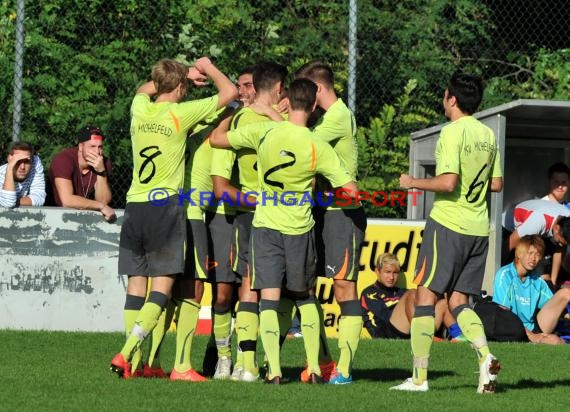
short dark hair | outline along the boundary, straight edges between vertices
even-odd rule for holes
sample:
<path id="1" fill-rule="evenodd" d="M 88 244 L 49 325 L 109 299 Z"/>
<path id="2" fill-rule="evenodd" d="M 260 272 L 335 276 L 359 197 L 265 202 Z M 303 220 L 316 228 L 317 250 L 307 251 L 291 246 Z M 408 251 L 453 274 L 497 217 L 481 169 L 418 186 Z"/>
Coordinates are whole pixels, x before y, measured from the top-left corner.
<path id="1" fill-rule="evenodd" d="M 255 67 L 256 66 L 249 66 L 244 68 L 238 73 L 238 77 L 239 77 L 245 74 L 253 74 Z"/>
<path id="2" fill-rule="evenodd" d="M 311 80 L 304 78 L 294 79 L 288 90 L 288 94 L 291 110 L 302 110 L 308 113 L 311 113 L 316 101 L 317 85 Z"/>
<path id="3" fill-rule="evenodd" d="M 334 75 L 333 71 L 330 66 L 319 60 L 315 60 L 305 64 L 298 69 L 295 73 L 295 78 L 307 78 L 315 82 L 322 83 L 329 88 L 334 87 Z"/>
<path id="4" fill-rule="evenodd" d="M 483 81 L 481 77 L 477 75 L 461 73 L 455 73 L 452 76 L 447 86 L 448 97 L 454 96 L 456 98 L 458 107 L 461 111 L 470 115 L 476 112 L 482 100 L 484 88 Z"/>
<path id="5" fill-rule="evenodd" d="M 570 244 L 570 217 L 561 217 L 557 222 L 560 227 L 560 232 L 565 240 L 566 240 L 566 242 Z"/>
<path id="6" fill-rule="evenodd" d="M 30 152 L 32 156 L 35 154 L 33 146 L 29 143 L 21 141 L 17 141 L 10 143 L 10 144 L 8 148 L 8 153 L 12 155 L 14 151 L 18 150 L 21 151 L 25 151 Z"/>
<path id="7" fill-rule="evenodd" d="M 258 93 L 264 90 L 269 90 L 275 86 L 279 82 L 281 82 L 283 86 L 288 73 L 288 71 L 286 67 L 280 64 L 273 62 L 265 61 L 257 64 L 254 69 L 252 77 L 255 90 Z"/>
<path id="8" fill-rule="evenodd" d="M 561 162 L 558 162 L 553 164 L 548 168 L 547 175 L 548 179 L 551 179 L 554 173 L 564 173 L 568 175 L 570 178 L 570 169 L 565 163 Z"/>

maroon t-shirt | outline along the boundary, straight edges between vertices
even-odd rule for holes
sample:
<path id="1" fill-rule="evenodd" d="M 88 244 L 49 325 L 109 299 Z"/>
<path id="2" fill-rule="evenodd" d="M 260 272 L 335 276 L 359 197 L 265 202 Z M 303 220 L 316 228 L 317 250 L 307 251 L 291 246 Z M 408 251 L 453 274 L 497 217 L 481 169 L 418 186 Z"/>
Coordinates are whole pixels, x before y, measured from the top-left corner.
<path id="1" fill-rule="evenodd" d="M 95 185 L 98 175 L 92 170 L 84 174 L 81 174 L 78 161 L 78 146 L 66 149 L 56 155 L 52 160 L 49 171 L 49 178 L 52 186 L 54 201 L 57 206 L 62 206 L 55 184 L 55 178 L 62 178 L 71 180 L 73 188 L 73 194 L 93 200 L 95 195 Z M 110 159 L 104 158 L 105 168 L 108 175 L 111 173 L 112 165 Z"/>

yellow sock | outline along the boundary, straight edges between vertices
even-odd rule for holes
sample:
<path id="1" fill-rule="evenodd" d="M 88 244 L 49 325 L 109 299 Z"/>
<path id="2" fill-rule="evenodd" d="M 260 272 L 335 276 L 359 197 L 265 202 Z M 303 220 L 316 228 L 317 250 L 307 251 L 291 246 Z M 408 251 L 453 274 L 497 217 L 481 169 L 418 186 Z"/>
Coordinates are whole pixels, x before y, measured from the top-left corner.
<path id="1" fill-rule="evenodd" d="M 342 316 L 339 322 L 339 327 L 338 344 L 340 351 L 339 360 L 337 365 L 337 369 L 343 376 L 348 377 L 351 375 L 354 356 L 358 347 L 358 345 L 362 328 L 362 316 Z"/>
<path id="2" fill-rule="evenodd" d="M 303 301 L 296 301 L 301 315 L 301 332 L 303 336 L 304 345 L 307 359 L 308 373 L 315 373 L 321 377 L 321 373 L 319 365 L 319 316 L 314 297 Z"/>
<path id="3" fill-rule="evenodd" d="M 242 360 L 242 367 L 248 371 L 255 375 L 258 373 L 256 358 L 257 338 L 258 338 L 260 322 L 259 313 L 259 304 L 252 302 L 240 302 L 239 306 L 239 310 L 236 315 L 237 337 L 238 345 L 241 352 Z"/>
<path id="4" fill-rule="evenodd" d="M 411 322 L 411 346 L 413 357 L 413 374 L 412 378 L 414 383 L 418 385 L 422 384 L 427 378 L 427 374 L 429 357 L 434 334 L 435 324 L 435 310 L 433 306 L 417 306 L 414 317 Z"/>
<path id="5" fill-rule="evenodd" d="M 166 332 L 169 328 L 174 314 L 175 306 L 171 299 L 169 301 L 166 307 L 162 312 L 159 318 L 156 326 L 153 330 L 150 340 L 150 347 L 147 362 L 150 367 L 154 368 L 158 368 L 161 366 L 159 357 L 160 353 L 160 349 Z"/>
<path id="6" fill-rule="evenodd" d="M 478 316 L 470 307 L 464 307 L 457 316 L 457 322 L 459 325 L 465 338 L 471 342 L 476 352 L 479 362 L 483 362 L 488 354 L 490 353 L 481 319 Z"/>
<path id="7" fill-rule="evenodd" d="M 150 294 L 148 299 L 140 310 L 127 340 L 121 351 L 126 360 L 130 361 L 135 353 L 146 338 L 156 325 L 162 311 L 168 300 L 168 297 L 160 292 L 152 291 Z"/>
<path id="8" fill-rule="evenodd" d="M 321 304 L 317 299 L 316 305 L 319 316 L 319 364 L 326 364 L 331 362 L 332 358 L 328 344 L 328 341 L 324 324 L 324 315 Z"/>
<path id="9" fill-rule="evenodd" d="M 277 313 L 279 302 L 277 301 L 266 300 L 262 299 L 260 302 L 260 336 L 267 359 L 268 363 L 268 378 L 271 379 L 277 376 L 281 377 L 282 375 L 280 365 L 279 325 Z"/>
<path id="10" fill-rule="evenodd" d="M 125 335 L 127 339 L 131 332 L 139 313 L 145 302 L 145 297 L 143 296 L 127 295 L 124 308 L 124 315 Z M 142 357 L 142 353 L 140 349 L 137 349 L 133 355 L 131 361 L 133 370 L 131 372 L 137 369 L 140 365 Z"/>
<path id="11" fill-rule="evenodd" d="M 231 311 L 229 310 L 219 313 L 214 310 L 213 325 L 213 331 L 215 338 L 215 343 L 219 357 L 226 357 L 231 358 L 231 348 L 230 344 L 231 328 Z"/>
<path id="12" fill-rule="evenodd" d="M 174 365 L 174 369 L 179 372 L 185 372 L 192 368 L 191 363 L 191 349 L 193 337 L 195 332 L 198 320 L 200 305 L 194 301 L 189 299 L 175 300 L 176 306 L 176 352 Z"/>
<path id="13" fill-rule="evenodd" d="M 295 304 L 291 299 L 284 297 L 280 298 L 279 307 L 277 311 L 281 337 L 286 337 L 288 332 L 291 327 L 292 321 L 292 317 L 294 312 Z"/>
<path id="14" fill-rule="evenodd" d="M 358 300 L 339 302 L 341 309 L 341 317 L 339 323 L 338 345 L 340 350 L 339 360 L 337 366 L 337 370 L 345 377 L 350 377 L 352 370 L 352 366 L 355 354 L 357 350 L 362 329 L 362 319 L 360 303 Z"/>

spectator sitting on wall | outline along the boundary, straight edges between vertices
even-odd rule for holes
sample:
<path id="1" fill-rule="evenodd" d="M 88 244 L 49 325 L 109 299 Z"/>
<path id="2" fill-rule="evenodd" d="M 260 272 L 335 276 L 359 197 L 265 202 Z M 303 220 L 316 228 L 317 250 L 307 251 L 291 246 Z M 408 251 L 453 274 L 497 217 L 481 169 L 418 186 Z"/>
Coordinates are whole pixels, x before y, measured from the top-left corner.
<path id="1" fill-rule="evenodd" d="M 23 142 L 13 142 L 10 146 L 6 164 L 0 166 L 0 206 L 8 208 L 12 208 L 18 206 L 43 206 L 46 197 L 44 171 L 40 158 L 34 154 L 33 148 L 30 144 Z"/>
<path id="2" fill-rule="evenodd" d="M 107 176 L 111 171 L 111 162 L 103 156 L 103 143 L 105 138 L 100 129 L 94 126 L 86 126 L 79 131 L 77 146 L 65 149 L 55 156 L 52 161 L 49 172 L 49 177 L 53 192 L 54 201 L 56 205 L 70 208 L 99 211 L 107 221 L 112 222 L 116 219 L 114 210 L 108 206 L 111 200 L 111 191 Z"/>

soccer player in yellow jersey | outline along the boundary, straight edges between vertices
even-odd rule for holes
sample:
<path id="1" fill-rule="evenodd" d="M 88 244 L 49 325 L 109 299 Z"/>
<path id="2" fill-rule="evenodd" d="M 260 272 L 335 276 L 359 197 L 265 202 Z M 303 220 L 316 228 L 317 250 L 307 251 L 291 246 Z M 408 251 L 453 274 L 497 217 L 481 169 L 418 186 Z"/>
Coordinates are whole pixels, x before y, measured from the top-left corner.
<path id="1" fill-rule="evenodd" d="M 235 380 L 250 382 L 256 381 L 259 375 L 256 360 L 256 352 L 259 323 L 258 292 L 250 290 L 250 273 L 248 253 L 249 238 L 255 202 L 255 195 L 259 190 L 256 162 L 257 158 L 255 150 L 246 148 L 238 150 L 213 148 L 213 154 L 218 159 L 212 162 L 212 178 L 216 197 L 230 199 L 233 204 L 239 204 L 234 223 L 234 234 L 226 239 L 232 241 L 232 250 L 234 254 L 233 269 L 240 279 L 233 278 L 229 275 L 216 276 L 217 304 L 214 309 L 214 328 L 219 359 L 214 377 L 221 379 L 228 378 L 227 372 L 231 364 L 229 345 L 229 321 L 224 322 L 224 318 L 229 318 L 230 310 L 229 306 L 232 289 L 237 280 L 241 281 L 239 292 L 239 302 L 236 314 L 236 330 L 238 349 L 236 362 L 231 378 Z M 255 97 L 251 105 L 262 104 L 267 107 L 277 104 L 281 97 L 287 72 L 284 66 L 271 62 L 263 62 L 253 67 L 252 80 L 255 91 Z M 255 112 L 248 107 L 244 107 L 237 112 L 231 120 L 230 129 L 234 130 L 248 124 L 266 121 L 270 118 Z M 236 160 L 239 172 L 239 184 L 235 184 L 230 181 Z M 216 327 L 217 322 L 228 326 L 225 331 L 220 327 Z"/>
<path id="2" fill-rule="evenodd" d="M 111 370 L 124 378 L 132 377 L 131 360 L 143 342 L 156 325 L 161 314 L 169 299 L 176 276 L 184 272 L 184 253 L 186 238 L 185 209 L 179 205 L 178 192 L 183 187 L 184 171 L 184 156 L 188 131 L 199 122 L 230 102 L 237 97 L 237 91 L 233 83 L 204 56 L 197 60 L 192 68 L 172 60 L 162 60 L 155 64 L 152 71 L 152 80 L 139 87 L 131 105 L 131 134 L 133 157 L 133 174 L 132 183 L 127 195 L 124 221 L 121 229 L 119 255 L 119 273 L 128 276 L 127 293 L 124 310 L 127 339 L 122 349 L 111 361 Z M 218 94 L 201 100 L 182 102 L 187 92 L 189 78 L 196 84 L 204 84 L 207 77 L 213 81 L 218 90 Z M 146 300 L 148 277 L 152 278 L 150 294 Z M 191 372 L 188 371 L 176 371 L 183 375 Z"/>
<path id="3" fill-rule="evenodd" d="M 230 200 L 214 210 L 209 210 L 207 214 L 208 226 L 211 237 L 213 261 L 209 279 L 214 289 L 212 307 L 212 332 L 203 361 L 203 369 L 205 376 L 212 376 L 216 379 L 226 379 L 230 377 L 232 364 L 231 355 L 231 324 L 232 313 L 235 309 L 235 300 L 237 296 L 236 282 L 240 280 L 236 277 L 233 266 L 236 258 L 233 242 L 233 225 L 235 217 L 236 209 L 228 204 L 233 202 L 239 187 L 237 166 L 235 162 L 235 152 L 229 149 L 210 149 L 207 160 L 209 165 L 214 166 L 208 168 L 208 180 L 212 191 L 215 187 L 219 197 L 224 197 L 226 201 Z M 253 86 L 253 73 L 254 67 L 250 66 L 240 71 L 236 83 L 238 91 L 238 99 L 243 107 L 249 106 L 255 98 L 255 90 Z M 240 362 L 233 371 L 240 377 Z"/>
<path id="4" fill-rule="evenodd" d="M 249 255 L 252 289 L 260 291 L 260 335 L 266 354 L 269 368 L 265 379 L 267 383 L 280 384 L 282 379 L 279 351 L 280 326 L 277 313 L 283 288 L 294 298 L 302 319 L 301 327 L 307 356 L 310 383 L 321 382 L 321 373 L 318 362 L 319 318 L 314 295 L 316 256 L 314 246 L 313 218 L 310 210 L 313 203 L 311 196 L 312 179 L 319 172 L 339 186 L 355 192 L 357 187 L 330 146 L 314 136 L 306 126 L 307 121 L 315 106 L 317 86 L 309 79 L 297 79 L 291 85 L 288 92 L 290 103 L 289 120 L 284 122 L 267 122 L 255 123 L 227 132 L 221 127 L 212 132 L 211 141 L 214 146 L 231 146 L 237 149 L 246 148 L 256 149 L 257 155 L 257 171 L 260 190 L 252 224 Z"/>
<path id="5" fill-rule="evenodd" d="M 187 236 L 186 260 L 184 276 L 178 277 L 175 284 L 173 296 L 176 306 L 177 331 L 175 364 L 171 376 L 171 380 L 184 380 L 196 382 L 206 379 L 193 369 L 191 363 L 191 353 L 193 337 L 196 330 L 204 288 L 204 282 L 210 282 L 212 275 L 217 269 L 218 264 L 222 264 L 223 260 L 217 261 L 214 254 L 218 250 L 211 248 L 209 221 L 218 209 L 221 213 L 225 210 L 224 206 L 216 207 L 210 175 L 212 150 L 207 137 L 211 131 L 223 117 L 231 114 L 235 108 L 234 101 L 228 106 L 218 111 L 195 128 L 188 142 L 188 156 L 184 182 L 184 191 L 189 194 L 190 200 L 184 199 L 186 212 Z M 226 254 L 229 261 L 229 250 Z"/>
<path id="6" fill-rule="evenodd" d="M 457 73 L 452 76 L 444 93 L 443 104 L 446 116 L 451 122 L 442 128 L 435 148 L 436 174 L 433 178 L 416 178 L 403 173 L 400 178 L 400 186 L 406 189 L 413 188 L 435 192 L 435 201 L 426 225 L 415 271 L 414 283 L 418 285 L 415 302 L 416 306 L 411 325 L 411 345 L 413 356 L 413 375 L 401 384 L 390 389 L 406 391 L 428 391 L 427 372 L 434 328 L 434 308 L 436 301 L 446 293 L 448 297 L 448 306 L 460 327 L 464 336 L 476 351 L 479 363 L 479 376 L 478 393 L 494 393 L 500 363 L 490 352 L 481 320 L 469 304 L 468 295 L 480 295 L 488 248 L 489 223 L 487 201 L 487 190 L 498 192 L 502 190 L 503 182 L 497 141 L 492 130 L 472 116 L 482 100 L 484 86 L 481 77 L 473 75 Z"/>
<path id="7" fill-rule="evenodd" d="M 320 325 L 321 335 L 321 349 L 319 359 L 324 380 L 332 384 L 348 384 L 352 382 L 352 364 L 358 345 L 362 328 L 361 309 L 356 286 L 358 278 L 360 254 L 365 233 L 367 222 L 363 208 L 352 203 L 344 207 L 337 207 L 334 198 L 330 206 L 313 208 L 316 224 L 315 229 L 318 260 L 318 274 L 334 279 L 334 294 L 341 311 L 338 329 L 338 344 L 340 351 L 338 365 L 333 361 L 329 353 L 323 321 Z M 329 65 L 319 61 L 312 61 L 299 68 L 295 74 L 295 78 L 307 78 L 318 84 L 317 103 L 325 112 L 321 122 L 313 128 L 316 136 L 331 146 L 338 156 L 344 169 L 349 172 L 352 180 L 356 181 L 357 169 L 357 159 L 356 126 L 353 114 L 341 99 L 337 97 L 334 88 L 334 74 Z M 317 192 L 333 191 L 334 186 L 324 179 L 317 179 Z M 306 381 L 308 375 L 306 370 L 301 373 L 301 381 Z M 319 306 L 322 321 L 322 311 Z"/>
<path id="8" fill-rule="evenodd" d="M 233 270 L 241 277 L 241 283 L 239 291 L 239 301 L 236 317 L 236 330 L 238 349 L 238 356 L 231 379 L 245 382 L 254 382 L 259 376 L 256 359 L 257 342 L 259 325 L 259 296 L 257 291 L 251 289 L 250 269 L 248 251 L 249 240 L 254 209 L 243 202 L 239 202 L 245 206 L 238 208 L 234 222 L 234 234 L 232 238 L 233 250 L 235 254 Z M 225 176 L 221 173 L 214 177 L 214 190 L 218 197 L 228 192 L 235 201 L 238 197 L 259 192 L 259 186 L 257 174 L 257 155 L 254 149 L 244 148 L 239 150 L 215 149 L 221 151 L 233 153 L 226 163 L 227 172 Z M 255 90 L 255 98 L 251 105 L 261 104 L 270 107 L 278 103 L 283 93 L 285 79 L 287 75 L 287 68 L 277 63 L 271 62 L 263 62 L 254 67 L 252 75 L 253 86 Z M 269 118 L 255 112 L 248 107 L 244 107 L 235 114 L 230 123 L 230 130 L 235 130 L 250 124 L 268 121 Z M 233 162 L 236 158 L 239 171 L 239 184 L 242 195 L 237 195 L 237 188 L 231 185 L 228 178 L 229 171 Z M 255 194 L 249 203 L 255 205 Z"/>

